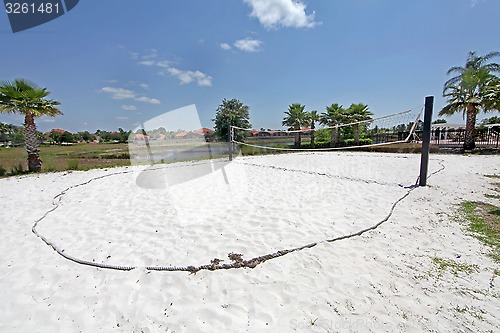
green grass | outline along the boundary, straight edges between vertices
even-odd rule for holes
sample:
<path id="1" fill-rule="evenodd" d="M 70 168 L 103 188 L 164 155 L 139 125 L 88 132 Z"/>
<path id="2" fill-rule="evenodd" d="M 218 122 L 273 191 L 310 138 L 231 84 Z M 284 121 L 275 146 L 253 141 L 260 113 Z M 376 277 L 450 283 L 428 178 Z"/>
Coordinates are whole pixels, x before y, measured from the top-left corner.
<path id="1" fill-rule="evenodd" d="M 437 266 L 437 269 L 441 272 L 448 270 L 450 270 L 454 275 L 458 275 L 459 271 L 467 274 L 471 274 L 479 271 L 479 267 L 476 265 L 470 265 L 459 263 L 453 260 L 449 259 L 445 259 L 437 257 L 433 257 L 432 259 L 433 263 Z"/>
<path id="2" fill-rule="evenodd" d="M 500 207 L 482 202 L 476 202 L 468 201 L 461 204 L 461 213 L 468 223 L 468 231 L 476 238 L 491 249 L 489 256 L 497 262 L 500 262 Z"/>
<path id="3" fill-rule="evenodd" d="M 101 168 L 130 165 L 127 144 L 76 144 L 69 146 L 39 146 L 40 156 L 43 162 L 42 167 L 42 172 L 50 172 L 70 170 L 87 170 L 95 168 Z M 24 147 L 16 147 L 12 148 L 0 148 L 0 168 L 5 170 L 3 176 L 15 175 L 25 173 L 27 169 L 27 155 Z M 0 177 L 2 176 L 2 172 L 0 172 Z"/>

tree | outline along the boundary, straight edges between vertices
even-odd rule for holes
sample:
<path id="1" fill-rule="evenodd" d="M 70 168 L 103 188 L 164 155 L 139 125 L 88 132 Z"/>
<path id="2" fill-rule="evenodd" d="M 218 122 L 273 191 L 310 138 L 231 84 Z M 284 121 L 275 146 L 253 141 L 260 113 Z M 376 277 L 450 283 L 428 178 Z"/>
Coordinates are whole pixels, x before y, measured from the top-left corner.
<path id="1" fill-rule="evenodd" d="M 485 125 L 496 124 L 500 124 L 500 117 L 496 116 L 494 116 L 492 117 L 483 119 L 481 122 L 481 125 Z"/>
<path id="2" fill-rule="evenodd" d="M 80 139 L 86 142 L 88 142 L 92 140 L 92 135 L 87 131 L 80 131 L 82 132 L 78 132 L 78 134 L 80 137 Z"/>
<path id="3" fill-rule="evenodd" d="M 215 124 L 215 131 L 220 141 L 229 141 L 229 126 L 235 126 L 246 129 L 252 128 L 249 119 L 249 107 L 245 105 L 237 99 L 230 99 L 232 100 L 223 99 L 222 103 L 218 107 L 216 111 L 216 116 L 212 120 Z M 248 133 L 248 131 L 238 129 L 234 129 L 234 140 L 237 141 L 243 142 Z"/>
<path id="4" fill-rule="evenodd" d="M 500 106 L 500 89 L 499 78 L 494 73 L 500 73 L 500 65 L 496 63 L 487 63 L 490 59 L 500 56 L 500 52 L 493 52 L 483 56 L 477 56 L 475 52 L 470 52 L 468 58 L 464 67 L 453 67 L 448 70 L 447 75 L 457 73 L 458 75 L 450 79 L 445 83 L 443 91 L 443 96 L 447 98 L 447 105 L 439 112 L 439 116 L 446 115 L 451 115 L 461 111 L 466 119 L 466 131 L 463 149 L 469 150 L 475 148 L 475 129 L 476 117 L 479 111 L 487 112 L 493 110 L 499 110 Z"/>
<path id="5" fill-rule="evenodd" d="M 431 123 L 434 124 L 442 124 L 447 123 L 447 120 L 443 119 L 436 119 L 436 120 Z"/>
<path id="6" fill-rule="evenodd" d="M 306 106 L 299 103 L 294 103 L 288 106 L 288 111 L 285 112 L 285 116 L 282 122 L 282 126 L 288 126 L 289 130 L 296 131 L 295 134 L 294 147 L 298 149 L 301 147 L 301 132 L 299 132 L 302 126 L 308 122 L 308 115 L 304 110 Z"/>
<path id="7" fill-rule="evenodd" d="M 356 123 L 353 125 L 354 139 L 354 144 L 357 145 L 359 144 L 359 138 L 360 124 L 356 122 L 359 122 L 369 120 L 373 114 L 369 110 L 368 105 L 362 103 L 354 104 L 353 102 L 346 112 L 347 118 L 349 123 Z"/>
<path id="8" fill-rule="evenodd" d="M 315 126 L 316 122 L 319 122 L 321 117 L 317 110 L 313 110 L 315 111 L 310 111 L 307 116 L 310 123 L 311 133 L 311 148 L 315 149 Z"/>
<path id="9" fill-rule="evenodd" d="M 330 147 L 335 147 L 336 145 L 337 139 L 340 139 L 341 131 L 341 127 L 337 128 L 336 126 L 345 122 L 346 116 L 346 109 L 344 109 L 342 105 L 336 103 L 326 107 L 326 112 L 321 114 L 320 123 L 327 126 L 332 127 L 331 136 Z"/>
<path id="10" fill-rule="evenodd" d="M 8 145 L 7 144 L 7 124 L 0 122 L 0 141 L 4 143 L 4 146 Z"/>
<path id="11" fill-rule="evenodd" d="M 24 79 L 18 79 L 13 82 L 7 81 L 0 83 L 0 112 L 19 113 L 24 114 L 25 118 L 24 124 L 25 134 L 25 144 L 28 156 L 28 170 L 32 172 L 37 172 L 41 171 L 42 162 L 39 156 L 37 132 L 34 119 L 43 115 L 54 116 L 62 114 L 60 110 L 55 107 L 61 104 L 56 100 L 45 99 L 49 94 L 46 88 L 40 88 L 35 84 Z"/>

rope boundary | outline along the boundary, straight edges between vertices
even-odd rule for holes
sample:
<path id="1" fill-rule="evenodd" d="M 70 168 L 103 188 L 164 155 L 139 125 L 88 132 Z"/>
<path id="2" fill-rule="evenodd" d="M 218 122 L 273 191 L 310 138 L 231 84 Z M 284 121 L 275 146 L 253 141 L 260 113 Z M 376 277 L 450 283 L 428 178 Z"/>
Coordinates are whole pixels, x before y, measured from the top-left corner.
<path id="1" fill-rule="evenodd" d="M 233 263 L 229 264 L 220 264 L 218 260 L 214 259 L 210 264 L 198 266 L 147 266 L 143 267 L 137 266 L 112 265 L 103 263 L 92 262 L 75 257 L 67 254 L 52 242 L 38 232 L 36 228 L 40 222 L 57 209 L 65 194 L 72 189 L 87 185 L 93 181 L 122 174 L 133 173 L 132 169 L 92 178 L 84 182 L 68 187 L 62 191 L 53 198 L 53 207 L 35 221 L 31 229 L 33 233 L 58 254 L 68 260 L 79 264 L 98 268 L 125 271 L 130 271 L 136 269 L 143 268 L 149 271 L 183 271 L 191 274 L 195 274 L 199 271 L 204 270 L 215 271 L 213 270 L 244 268 L 255 268 L 256 266 L 269 260 L 281 257 L 287 254 L 314 247 L 319 244 L 326 243 L 331 243 L 359 236 L 365 233 L 376 229 L 381 225 L 389 220 L 399 203 L 400 203 L 410 195 L 412 191 L 418 188 L 418 178 L 414 185 L 409 186 L 407 192 L 393 203 L 386 217 L 372 226 L 368 227 L 357 232 L 321 241 L 316 242 L 290 249 L 280 250 L 276 252 L 246 260 L 241 259 L 237 260 L 231 258 L 232 253 L 228 254 Z M 441 167 L 440 169 L 430 174 L 428 178 L 444 170 L 444 160 L 437 160 Z M 148 170 L 156 170 L 162 168 L 156 168 Z M 285 171 L 291 171 L 286 169 L 281 169 Z"/>

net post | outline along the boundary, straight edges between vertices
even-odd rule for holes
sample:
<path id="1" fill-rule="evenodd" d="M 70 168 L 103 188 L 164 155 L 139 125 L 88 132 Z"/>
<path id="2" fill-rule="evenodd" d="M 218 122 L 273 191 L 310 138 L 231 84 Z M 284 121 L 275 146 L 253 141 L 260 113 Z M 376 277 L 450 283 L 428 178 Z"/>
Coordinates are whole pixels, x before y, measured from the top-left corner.
<path id="1" fill-rule="evenodd" d="M 233 157 L 233 129 L 231 125 L 229 125 L 228 133 L 229 151 L 229 161 L 232 161 Z"/>
<path id="2" fill-rule="evenodd" d="M 420 176 L 419 179 L 419 186 L 426 186 L 427 181 L 428 165 L 430 149 L 431 127 L 432 116 L 434 100 L 434 96 L 427 96 L 425 100 L 424 122 L 423 127 L 422 149 L 421 154 Z"/>

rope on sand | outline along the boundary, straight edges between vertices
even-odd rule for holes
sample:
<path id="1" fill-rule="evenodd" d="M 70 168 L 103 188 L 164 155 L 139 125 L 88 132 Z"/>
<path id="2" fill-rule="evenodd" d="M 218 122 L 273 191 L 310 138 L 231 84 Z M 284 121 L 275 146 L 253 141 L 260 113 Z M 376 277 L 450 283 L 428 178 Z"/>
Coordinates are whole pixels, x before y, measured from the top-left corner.
<path id="1" fill-rule="evenodd" d="M 258 265 L 272 259 L 278 258 L 290 253 L 297 252 L 305 249 L 312 248 L 321 243 L 330 243 L 360 236 L 365 233 L 376 229 L 381 225 L 389 220 L 397 206 L 401 202 L 410 195 L 412 191 L 418 187 L 418 178 L 415 185 L 409 186 L 407 192 L 401 197 L 393 203 L 386 217 L 374 225 L 354 233 L 334 238 L 312 243 L 291 249 L 280 250 L 276 252 L 247 260 L 243 260 L 240 254 L 229 253 L 228 256 L 233 262 L 228 264 L 220 264 L 221 260 L 217 259 L 212 260 L 211 264 L 196 266 L 150 266 L 142 267 L 149 271 L 180 271 L 189 272 L 195 275 L 198 271 L 205 270 L 213 271 L 215 270 L 243 268 L 254 268 Z M 80 259 L 66 253 L 52 242 L 38 232 L 36 228 L 41 221 L 58 208 L 63 196 L 71 189 L 87 185 L 93 181 L 121 174 L 126 174 L 134 172 L 128 170 L 95 177 L 85 182 L 68 187 L 53 198 L 53 207 L 37 220 L 32 227 L 32 232 L 51 248 L 58 254 L 66 259 L 79 264 L 98 268 L 125 271 L 129 271 L 140 268 L 139 266 L 129 266 L 113 265 Z M 300 170 L 289 170 L 284 168 L 269 166 L 271 168 L 286 171 L 301 172 L 307 174 L 312 174 L 330 177 L 332 175 Z M 437 160 L 441 168 L 429 175 L 428 178 L 444 170 L 444 160 Z M 241 163 L 256 166 L 262 166 L 256 164 L 246 163 Z"/>

